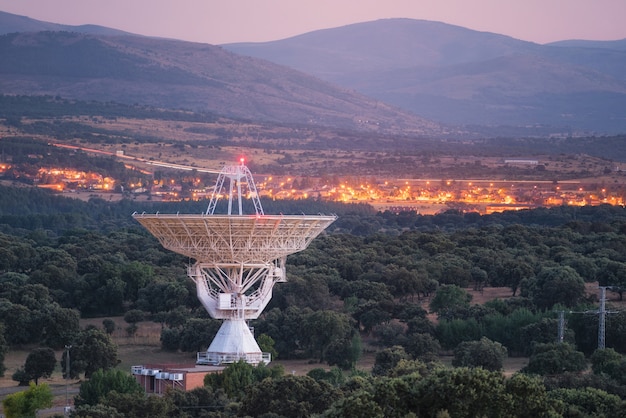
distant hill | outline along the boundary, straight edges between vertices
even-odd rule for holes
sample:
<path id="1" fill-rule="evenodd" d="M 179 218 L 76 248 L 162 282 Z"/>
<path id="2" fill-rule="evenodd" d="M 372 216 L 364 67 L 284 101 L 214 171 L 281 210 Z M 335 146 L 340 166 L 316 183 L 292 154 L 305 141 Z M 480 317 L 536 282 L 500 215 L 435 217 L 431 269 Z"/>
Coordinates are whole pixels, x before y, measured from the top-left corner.
<path id="1" fill-rule="evenodd" d="M 622 51 L 626 51 L 626 38 L 621 40 L 607 41 L 578 40 L 567 40 L 550 43 L 545 45 L 551 46 L 568 47 L 596 48 L 599 49 L 609 49 Z"/>
<path id="2" fill-rule="evenodd" d="M 266 59 L 296 69 L 441 122 L 450 124 L 535 126 L 546 125 L 572 132 L 579 130 L 607 133 L 626 132 L 626 52 L 623 40 L 612 43 L 577 42 L 542 45 L 518 40 L 502 35 L 475 31 L 443 23 L 408 19 L 385 19 L 318 31 L 274 42 L 226 44 L 222 47 L 236 53 Z"/>
<path id="3" fill-rule="evenodd" d="M 84 100 L 113 101 L 132 104 L 136 103 L 160 107 L 206 111 L 234 118 L 297 124 L 307 124 L 352 129 L 362 129 L 387 132 L 409 132 L 415 134 L 439 134 L 442 128 L 437 124 L 352 91 L 340 88 L 298 71 L 263 60 L 241 56 L 212 45 L 127 35 L 119 36 L 46 31 L 39 32 L 10 33 L 0 37 L 0 94 L 49 95 Z"/>
<path id="4" fill-rule="evenodd" d="M 0 35 L 18 32 L 62 31 L 77 32 L 82 33 L 106 35 L 117 35 L 130 34 L 127 32 L 96 25 L 82 25 L 76 26 L 68 25 L 64 25 L 32 19 L 27 17 L 8 13 L 0 11 Z"/>
<path id="5" fill-rule="evenodd" d="M 407 19 L 386 19 L 313 32 L 275 42 L 230 44 L 217 47 L 209 45 L 136 36 L 93 25 L 73 26 L 59 25 L 0 12 L 0 33 L 7 33 L 0 40 L 0 94 L 48 94 L 85 100 L 107 100 L 206 111 L 231 117 L 285 123 L 303 123 L 350 129 L 432 135 L 456 135 L 460 132 L 482 132 L 486 135 L 607 134 L 626 133 L 626 41 L 595 41 L 573 40 L 541 45 L 487 32 L 480 32 L 438 22 Z"/>

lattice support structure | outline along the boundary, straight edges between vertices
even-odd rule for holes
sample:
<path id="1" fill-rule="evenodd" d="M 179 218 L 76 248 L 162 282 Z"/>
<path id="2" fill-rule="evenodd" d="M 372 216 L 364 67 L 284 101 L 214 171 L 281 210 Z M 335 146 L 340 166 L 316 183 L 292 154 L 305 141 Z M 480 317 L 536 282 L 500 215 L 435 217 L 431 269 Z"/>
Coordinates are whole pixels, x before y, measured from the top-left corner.
<path id="1" fill-rule="evenodd" d="M 254 204 L 256 214 L 264 214 L 264 213 L 252 175 L 248 168 L 244 164 L 244 160 L 241 158 L 241 164 L 237 166 L 225 166 L 219 174 L 206 214 L 213 215 L 219 199 L 223 196 L 224 182 L 227 177 L 229 180 L 229 191 L 227 195 L 228 201 L 228 207 L 227 214 L 231 216 L 232 212 L 233 198 L 237 196 L 238 210 L 239 215 L 243 214 L 243 195 L 242 185 L 247 186 L 247 194 Z"/>
<path id="2" fill-rule="evenodd" d="M 286 281 L 285 268 L 285 262 L 286 256 L 268 263 L 262 264 L 244 264 L 206 263 L 198 262 L 188 268 L 188 276 L 193 279 L 196 284 L 198 298 L 212 317 L 218 319 L 257 319 L 260 314 L 271 300 L 274 283 Z"/>
<path id="3" fill-rule="evenodd" d="M 259 199 L 249 170 L 243 165 L 226 168 L 218 179 L 207 213 L 201 215 L 133 214 L 134 218 L 152 233 L 164 247 L 196 260 L 188 269 L 188 275 L 196 284 L 197 296 L 211 317 L 224 320 L 222 326 L 206 352 L 198 353 L 198 364 L 217 364 L 237 361 L 241 359 L 254 364 L 270 361 L 267 353 L 262 353 L 249 328 L 246 321 L 257 318 L 271 300 L 273 287 L 276 283 L 286 281 L 285 265 L 287 256 L 305 249 L 309 243 L 335 220 L 337 216 L 281 215 L 264 215 L 259 200 L 255 205 L 256 215 L 242 215 L 241 184 L 244 178 L 251 198 Z M 217 215 L 213 214 L 225 178 L 231 178 L 228 215 Z M 235 187 L 239 198 L 239 215 L 230 215 Z"/>

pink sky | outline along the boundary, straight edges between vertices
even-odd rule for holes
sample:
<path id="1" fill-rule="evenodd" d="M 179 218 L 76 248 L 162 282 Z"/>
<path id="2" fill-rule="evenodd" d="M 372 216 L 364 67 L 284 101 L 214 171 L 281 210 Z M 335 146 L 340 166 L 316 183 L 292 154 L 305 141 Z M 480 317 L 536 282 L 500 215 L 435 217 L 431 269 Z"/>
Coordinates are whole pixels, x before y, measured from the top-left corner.
<path id="1" fill-rule="evenodd" d="M 440 21 L 473 29 L 508 35 L 519 39 L 541 43 L 567 39 L 613 40 L 626 38 L 626 0 L 0 0 L 0 10 L 50 22 L 74 25 L 97 24 L 140 34 L 216 44 L 247 41 L 257 42 L 281 39 L 311 31 L 384 18 L 400 17 Z"/>

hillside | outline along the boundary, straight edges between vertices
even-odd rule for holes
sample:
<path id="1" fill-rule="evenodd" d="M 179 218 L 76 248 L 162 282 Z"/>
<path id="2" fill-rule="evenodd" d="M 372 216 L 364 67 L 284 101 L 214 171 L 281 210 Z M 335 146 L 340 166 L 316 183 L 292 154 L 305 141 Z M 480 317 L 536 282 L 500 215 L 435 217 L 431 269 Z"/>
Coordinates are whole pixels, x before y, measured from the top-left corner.
<path id="1" fill-rule="evenodd" d="M 106 35 L 116 35 L 129 34 L 128 32 L 96 25 L 80 25 L 76 26 L 68 25 L 63 25 L 49 22 L 41 21 L 24 16 L 17 15 L 0 11 L 0 35 L 18 32 L 62 31 L 76 32 L 83 33 Z"/>
<path id="2" fill-rule="evenodd" d="M 107 101 L 210 112 L 232 118 L 388 132 L 408 132 L 420 134 L 436 134 L 442 131 L 439 125 L 357 93 L 339 88 L 306 74 L 259 59 L 243 57 L 212 45 L 126 35 L 122 36 L 89 35 L 72 32 L 10 33 L 0 37 L 0 92 L 4 94 L 31 95 L 49 95 L 82 100 Z"/>
<path id="3" fill-rule="evenodd" d="M 407 19 L 384 19 L 313 32 L 275 42 L 227 44 L 222 47 L 237 53 L 266 59 L 302 71 L 443 123 L 455 124 L 510 125 L 549 125 L 555 131 L 573 132 L 580 130 L 599 132 L 626 132 L 626 120 L 622 112 L 626 105 L 626 52 L 621 41 L 603 43 L 567 42 L 544 46 L 492 33 L 480 32 L 442 23 Z"/>

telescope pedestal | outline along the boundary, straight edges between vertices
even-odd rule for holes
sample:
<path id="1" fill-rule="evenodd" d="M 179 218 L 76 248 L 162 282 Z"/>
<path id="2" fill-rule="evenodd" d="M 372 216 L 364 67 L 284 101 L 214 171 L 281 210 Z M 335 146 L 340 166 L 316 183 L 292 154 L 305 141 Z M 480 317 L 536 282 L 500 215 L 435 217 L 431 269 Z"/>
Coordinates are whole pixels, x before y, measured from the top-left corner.
<path id="1" fill-rule="evenodd" d="M 255 365 L 262 362 L 266 364 L 271 361 L 271 357 L 269 353 L 262 353 L 251 332 L 244 319 L 225 319 L 219 330 L 206 352 L 199 352 L 197 355 L 197 364 L 215 364 L 232 363 L 242 360 Z"/>

